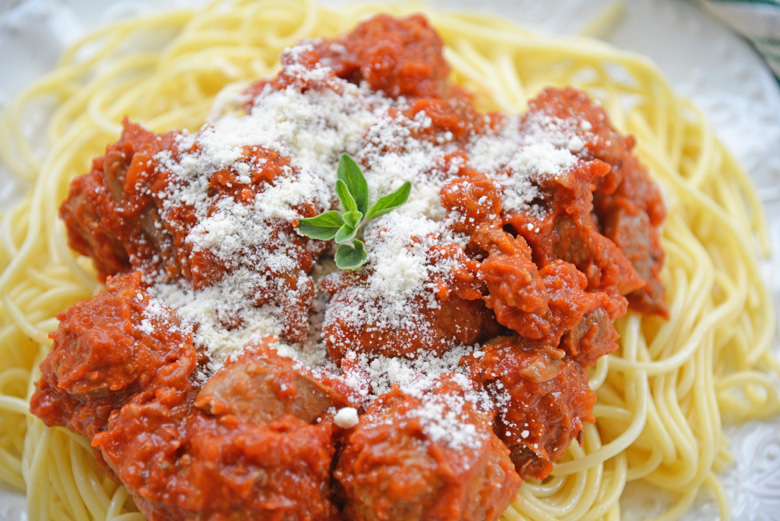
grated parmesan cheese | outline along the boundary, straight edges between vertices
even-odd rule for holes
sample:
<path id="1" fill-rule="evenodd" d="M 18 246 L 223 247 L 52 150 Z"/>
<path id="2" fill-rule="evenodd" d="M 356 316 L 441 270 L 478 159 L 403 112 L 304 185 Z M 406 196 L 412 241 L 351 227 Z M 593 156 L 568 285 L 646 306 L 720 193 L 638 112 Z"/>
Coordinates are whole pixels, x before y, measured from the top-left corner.
<path id="1" fill-rule="evenodd" d="M 364 283 L 354 284 L 342 290 L 338 299 L 331 302 L 325 317 L 326 322 L 338 320 L 357 328 L 366 326 L 375 331 L 401 330 L 412 331 L 421 336 L 431 335 L 429 324 L 421 318 L 422 309 L 437 309 L 440 305 L 435 295 L 435 281 L 440 280 L 449 281 L 455 263 L 448 259 L 435 263 L 431 262 L 431 248 L 442 242 L 461 242 L 465 240 L 446 230 L 445 223 L 434 221 L 426 217 L 411 217 L 395 211 L 369 223 L 365 232 L 365 244 L 370 260 L 362 272 L 367 275 Z"/>
<path id="2" fill-rule="evenodd" d="M 329 303 L 321 295 L 311 304 L 308 339 L 301 345 L 281 337 L 274 346 L 278 353 L 313 371 L 338 376 L 367 404 L 395 387 L 424 403 L 412 414 L 432 440 L 454 447 L 477 447 L 485 441 L 474 426 L 460 420 L 467 408 L 480 411 L 500 410 L 509 400 L 500 390 L 478 391 L 459 363 L 464 356 L 483 356 L 478 346 L 453 346 L 440 357 L 419 351 L 413 359 L 373 356 L 349 350 L 346 355 L 353 370 L 342 372 L 328 358 L 322 338 L 323 324 L 337 319 L 355 327 L 377 330 L 412 330 L 424 337 L 430 326 L 419 315 L 440 305 L 436 295 L 437 281 L 450 282 L 456 261 L 431 259 L 436 246 L 453 243 L 464 249 L 469 238 L 452 232 L 455 213 L 448 217 L 439 200 L 444 184 L 467 165 L 493 178 L 502 189 L 502 202 L 506 212 L 534 211 L 530 204 L 538 195 L 535 184 L 541 177 L 563 175 L 575 165 L 585 145 L 581 135 L 591 127 L 541 114 L 507 117 L 492 131 L 471 134 L 463 151 L 448 131 L 438 132 L 432 140 L 415 139 L 416 134 L 431 127 L 433 121 L 423 110 L 408 118 L 409 102 L 337 78 L 325 60 L 313 67 L 304 65 L 304 58 L 313 48 L 308 42 L 284 51 L 281 77 L 290 81 L 285 89 L 267 85 L 255 99 L 248 114 L 237 114 L 234 109 L 247 101 L 235 90 L 219 97 L 211 120 L 195 133 L 184 132 L 176 138 L 176 150 L 155 156 L 157 170 L 170 176 L 162 211 L 163 218 L 180 208 L 191 208 L 197 222 L 186 233 L 185 243 L 193 253 L 209 253 L 229 268 L 219 281 L 201 289 L 155 279 L 148 290 L 153 297 L 144 314 L 140 330 L 151 333 L 157 325 L 163 304 L 173 309 L 209 360 L 197 377 L 204 382 L 251 341 L 283 334 L 284 306 L 273 300 L 257 306 L 256 292 L 281 293 L 286 299 L 303 300 L 313 278 L 340 277 L 321 262 L 310 275 L 299 269 L 298 252 L 300 237 L 291 229 L 305 203 L 324 210 L 337 209 L 334 191 L 339 155 L 350 153 L 362 166 L 373 202 L 409 180 L 413 186 L 408 202 L 396 211 L 368 222 L 363 232 L 370 260 L 360 271 L 362 282 L 348 287 Z M 228 195 L 215 197 L 208 192 L 211 174 L 227 169 L 233 172 L 239 185 L 250 185 L 253 175 L 270 166 L 246 152 L 261 147 L 290 162 L 249 201 L 238 202 Z M 334 422 L 342 428 L 352 428 L 360 421 L 357 410 L 348 406 L 337 411 Z M 460 388 L 458 392 L 436 393 L 445 375 Z M 297 281 L 289 291 L 282 281 L 285 277 Z M 343 52 L 336 43 L 331 45 L 332 52 Z M 451 155 L 462 150 L 469 159 Z"/>
<path id="3" fill-rule="evenodd" d="M 339 409 L 334 418 L 334 421 L 336 425 L 343 429 L 349 429 L 359 424 L 359 418 L 357 409 L 350 407 L 345 407 L 340 409 Z"/>

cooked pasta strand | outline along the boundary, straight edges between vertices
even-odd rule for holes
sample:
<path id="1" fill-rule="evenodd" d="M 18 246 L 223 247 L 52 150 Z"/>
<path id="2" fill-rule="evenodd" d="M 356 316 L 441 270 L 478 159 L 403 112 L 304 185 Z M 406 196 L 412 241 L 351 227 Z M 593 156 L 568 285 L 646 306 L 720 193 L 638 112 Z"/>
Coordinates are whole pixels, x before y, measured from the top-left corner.
<path id="1" fill-rule="evenodd" d="M 659 520 L 677 520 L 693 502 L 701 486 L 713 491 L 724 520 L 730 518 L 727 499 L 715 473 L 730 460 L 720 417 L 744 420 L 780 412 L 780 398 L 769 374 L 780 368 L 769 349 L 775 331 L 770 296 L 757 271 L 756 254 L 769 251 L 766 219 L 749 178 L 715 137 L 702 114 L 686 101 L 675 96 L 658 69 L 647 60 L 595 40 L 538 35 L 507 21 L 480 15 L 443 13 L 411 2 L 387 7 L 397 15 L 423 9 L 444 39 L 453 79 L 471 90 L 483 109 L 519 112 L 544 86 L 574 84 L 600 100 L 620 131 L 636 135 L 639 155 L 667 195 L 668 216 L 662 236 L 667 261 L 662 276 L 668 292 L 669 321 L 632 314 L 617 322 L 621 348 L 592 369 L 591 383 L 598 395 L 595 424 L 586 426 L 582 448 L 574 442 L 546 482 L 525 482 L 503 520 L 619 520 L 620 498 L 627 481 L 640 480 L 671 492 L 678 499 Z M 19 177 L 33 182 L 33 188 L 18 205 L 3 214 L 0 235 L 0 307 L 0 483 L 26 489 L 30 519 L 142 521 L 126 490 L 105 479 L 94 465 L 88 443 L 77 435 L 46 427 L 28 413 L 28 400 L 58 312 L 94 293 L 97 286 L 88 267 L 68 250 L 56 211 L 72 178 L 88 169 L 92 157 L 100 154 L 102 144 L 115 139 L 124 115 L 157 131 L 201 126 L 219 90 L 232 82 L 245 82 L 275 72 L 282 49 L 305 37 L 334 36 L 385 6 L 363 4 L 333 11 L 306 0 L 248 0 L 216 3 L 200 11 L 184 11 L 119 22 L 97 31 L 67 51 L 54 71 L 30 87 L 5 109 L 0 122 L 0 158 Z M 38 155 L 34 137 L 21 131 L 29 110 L 52 98 L 57 104 L 42 134 L 48 139 L 47 153 Z M 168 35 L 170 40 L 160 49 L 131 50 L 127 44 L 146 34 Z M 599 33 L 621 7 L 617 2 L 587 32 Z M 641 99 L 629 110 L 621 102 L 627 95 Z"/>

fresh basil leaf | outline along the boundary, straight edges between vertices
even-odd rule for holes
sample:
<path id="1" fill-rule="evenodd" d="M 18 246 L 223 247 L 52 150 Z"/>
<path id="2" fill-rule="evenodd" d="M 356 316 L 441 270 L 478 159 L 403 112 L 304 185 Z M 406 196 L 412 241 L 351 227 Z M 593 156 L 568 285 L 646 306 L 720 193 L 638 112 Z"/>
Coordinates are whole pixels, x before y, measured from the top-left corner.
<path id="1" fill-rule="evenodd" d="M 408 199 L 411 189 L 411 183 L 407 181 L 395 191 L 380 198 L 368 211 L 365 217 L 366 220 L 383 215 L 392 211 L 405 203 Z"/>
<path id="2" fill-rule="evenodd" d="M 336 193 L 340 201 L 345 212 L 356 212 L 358 208 L 357 207 L 355 200 L 344 181 L 338 178 L 336 185 Z"/>
<path id="3" fill-rule="evenodd" d="M 365 216 L 368 209 L 369 198 L 367 182 L 359 166 L 349 154 L 341 154 L 337 172 L 337 178 L 345 183 L 356 204 L 358 210 Z"/>
<path id="4" fill-rule="evenodd" d="M 300 219 L 296 229 L 302 234 L 311 238 L 322 240 L 329 240 L 333 239 L 344 224 L 344 221 L 341 214 L 336 211 L 329 211 L 314 217 Z"/>
<path id="5" fill-rule="evenodd" d="M 363 215 L 360 211 L 350 211 L 343 214 L 342 217 L 345 224 L 351 227 L 356 228 L 358 227 L 362 219 Z"/>
<path id="6" fill-rule="evenodd" d="M 363 241 L 358 240 L 354 240 L 352 246 L 345 244 L 339 245 L 335 257 L 336 263 L 339 269 L 346 270 L 356 269 L 363 265 L 369 259 L 365 249 Z"/>
<path id="7" fill-rule="evenodd" d="M 346 243 L 352 240 L 356 236 L 358 229 L 357 227 L 352 227 L 345 223 L 338 231 L 336 235 L 335 234 L 335 239 L 338 244 Z"/>

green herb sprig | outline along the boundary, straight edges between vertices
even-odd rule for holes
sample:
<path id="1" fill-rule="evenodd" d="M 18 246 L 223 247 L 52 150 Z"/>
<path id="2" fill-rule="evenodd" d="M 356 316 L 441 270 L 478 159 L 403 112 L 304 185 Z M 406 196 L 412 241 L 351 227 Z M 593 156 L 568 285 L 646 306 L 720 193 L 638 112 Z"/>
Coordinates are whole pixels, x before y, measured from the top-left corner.
<path id="1" fill-rule="evenodd" d="M 376 203 L 369 208 L 369 195 L 367 182 L 358 164 L 347 154 L 342 154 L 338 166 L 335 190 L 343 211 L 328 211 L 314 217 L 300 219 L 296 229 L 304 235 L 319 240 L 334 240 L 339 244 L 335 257 L 336 265 L 343 270 L 356 269 L 365 264 L 368 258 L 361 232 L 363 227 L 368 220 L 391 212 L 406 202 L 411 190 L 411 182 L 406 182 L 393 192 L 380 198 Z"/>

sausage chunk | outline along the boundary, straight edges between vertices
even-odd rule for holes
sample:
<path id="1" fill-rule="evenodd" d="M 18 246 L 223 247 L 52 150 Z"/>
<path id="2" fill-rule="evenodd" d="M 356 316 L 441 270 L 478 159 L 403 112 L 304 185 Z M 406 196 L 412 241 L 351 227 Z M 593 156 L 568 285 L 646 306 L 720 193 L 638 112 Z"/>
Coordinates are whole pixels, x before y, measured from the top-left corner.
<path id="1" fill-rule="evenodd" d="M 525 346 L 519 337 L 506 337 L 486 346 L 481 357 L 469 357 L 464 362 L 471 367 L 472 378 L 484 386 L 501 406 L 496 416 L 496 433 L 511 451 L 511 457 L 520 476 L 525 479 L 532 477 L 542 479 L 552 470 L 552 462 L 560 459 L 571 441 L 580 438 L 584 422 L 595 422 L 592 411 L 596 398 L 595 393 L 589 388 L 587 374 L 579 364 L 568 358 L 562 358 L 563 353 L 556 349 Z"/>
<path id="2" fill-rule="evenodd" d="M 196 357 L 191 334 L 180 328 L 178 319 L 172 311 L 152 299 L 142 286 L 140 272 L 134 272 L 107 280 L 106 290 L 58 315 L 61 324 L 52 335 L 53 348 L 41 365 L 42 377 L 31 400 L 31 411 L 43 419 L 47 425 L 64 425 L 90 437 L 104 428 L 112 411 L 120 408 L 137 393 L 149 387 L 161 371 L 182 361 L 194 366 Z"/>
<path id="3" fill-rule="evenodd" d="M 481 283 L 475 276 L 480 264 L 469 258 L 461 247 L 436 233 L 415 229 L 416 222 L 394 212 L 378 219 L 376 225 L 367 229 L 365 239 L 367 247 L 396 242 L 401 252 L 396 258 L 377 253 L 361 272 L 340 272 L 329 275 L 321 281 L 321 288 L 332 297 L 323 322 L 323 339 L 331 358 L 339 363 L 348 351 L 392 357 L 412 356 L 421 351 L 443 354 L 457 344 L 473 344 L 496 334 L 498 326 L 493 315 L 482 300 Z M 397 276 L 386 278 L 386 271 L 394 272 Z"/>
<path id="4" fill-rule="evenodd" d="M 441 406 L 438 410 L 442 418 L 457 416 L 462 430 L 471 433 L 468 443 L 458 446 L 444 436 L 439 436 L 425 425 L 431 401 L 424 405 L 420 399 L 395 390 L 382 396 L 370 405 L 357 426 L 349 435 L 334 474 L 345 499 L 345 518 L 352 521 L 386 521 L 390 520 L 421 521 L 493 520 L 499 517 L 514 496 L 521 482 L 510 461 L 508 450 L 492 432 L 489 415 L 467 407 L 456 410 L 450 407 L 452 392 L 456 397 L 461 390 L 447 389 L 445 385 L 434 391 L 441 399 L 432 402 Z M 459 433 L 451 432 L 453 439 Z"/>
<path id="5" fill-rule="evenodd" d="M 241 417 L 252 423 L 269 423 L 286 415 L 291 415 L 311 424 L 331 407 L 342 407 L 348 404 L 345 393 L 339 390 L 339 383 L 321 375 L 316 375 L 288 358 L 280 356 L 269 345 L 262 344 L 246 347 L 240 354 L 230 360 L 204 385 L 195 402 L 196 406 L 214 415 L 221 415 L 229 412 Z"/>

